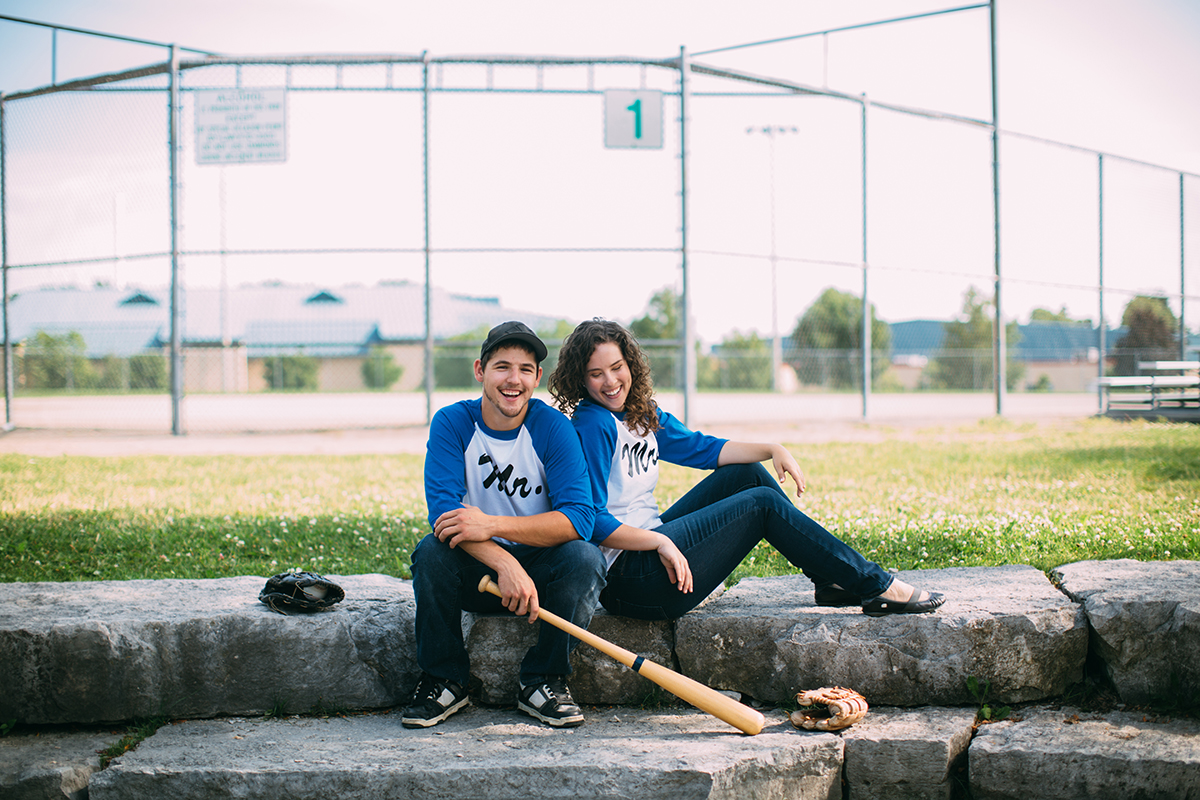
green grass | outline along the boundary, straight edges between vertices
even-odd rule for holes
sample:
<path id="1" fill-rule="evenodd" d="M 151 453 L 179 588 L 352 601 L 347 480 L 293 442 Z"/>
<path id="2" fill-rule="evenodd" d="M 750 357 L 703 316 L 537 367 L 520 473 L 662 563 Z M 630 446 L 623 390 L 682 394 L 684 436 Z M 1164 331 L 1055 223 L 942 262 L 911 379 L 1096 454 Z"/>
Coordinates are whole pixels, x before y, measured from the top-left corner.
<path id="1" fill-rule="evenodd" d="M 1200 554 L 1200 426 L 1089 420 L 1058 429 L 994 421 L 963 429 L 932 429 L 919 436 L 899 433 L 880 443 L 832 443 L 791 448 L 806 473 L 809 489 L 797 503 L 809 515 L 884 567 L 905 569 L 1022 563 L 1045 569 L 1083 559 L 1196 559 Z M 297 567 L 335 575 L 377 572 L 407 577 L 411 550 L 428 529 L 421 482 L 421 455 L 345 456 L 50 458 L 0 455 L 0 582 L 267 575 Z M 795 571 L 765 543 L 755 549 L 732 576 L 785 574 Z M 685 493 L 703 474 L 664 463 L 659 495 L 664 506 Z"/>

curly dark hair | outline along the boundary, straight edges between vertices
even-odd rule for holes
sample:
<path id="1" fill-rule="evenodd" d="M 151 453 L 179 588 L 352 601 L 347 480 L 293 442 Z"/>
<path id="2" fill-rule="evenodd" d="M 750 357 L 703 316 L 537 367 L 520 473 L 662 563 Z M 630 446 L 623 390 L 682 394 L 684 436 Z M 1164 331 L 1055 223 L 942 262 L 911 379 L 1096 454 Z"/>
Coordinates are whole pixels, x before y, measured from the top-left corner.
<path id="1" fill-rule="evenodd" d="M 604 343 L 613 342 L 619 347 L 630 371 L 631 384 L 624 408 L 626 425 L 636 434 L 644 436 L 658 429 L 657 406 L 653 398 L 653 386 L 649 364 L 633 334 L 617 322 L 595 318 L 579 324 L 565 340 L 559 353 L 558 363 L 548 380 L 548 387 L 557 407 L 565 414 L 571 415 L 581 400 L 589 396 L 585 385 L 587 365 L 596 347 Z"/>

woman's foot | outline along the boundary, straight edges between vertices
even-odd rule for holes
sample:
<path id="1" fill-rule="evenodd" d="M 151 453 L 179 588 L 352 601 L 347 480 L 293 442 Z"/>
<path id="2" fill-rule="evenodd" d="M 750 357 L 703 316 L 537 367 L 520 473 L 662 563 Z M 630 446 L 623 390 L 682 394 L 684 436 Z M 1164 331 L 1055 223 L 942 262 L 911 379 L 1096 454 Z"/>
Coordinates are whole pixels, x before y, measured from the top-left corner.
<path id="1" fill-rule="evenodd" d="M 882 594 L 873 598 L 864 599 L 862 604 L 863 612 L 869 616 L 878 617 L 893 614 L 911 614 L 932 612 L 944 603 L 944 596 L 939 593 L 932 593 L 918 589 L 898 579 Z"/>

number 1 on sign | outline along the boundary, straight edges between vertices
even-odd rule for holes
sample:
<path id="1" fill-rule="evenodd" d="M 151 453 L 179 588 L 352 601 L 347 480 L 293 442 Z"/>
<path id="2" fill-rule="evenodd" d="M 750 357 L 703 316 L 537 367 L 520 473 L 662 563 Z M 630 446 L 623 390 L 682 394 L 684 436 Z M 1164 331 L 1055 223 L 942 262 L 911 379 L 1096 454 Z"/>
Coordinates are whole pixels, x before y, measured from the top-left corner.
<path id="1" fill-rule="evenodd" d="M 626 110 L 633 112 L 634 116 L 634 139 L 639 141 L 642 137 L 642 100 L 638 97 Z"/>

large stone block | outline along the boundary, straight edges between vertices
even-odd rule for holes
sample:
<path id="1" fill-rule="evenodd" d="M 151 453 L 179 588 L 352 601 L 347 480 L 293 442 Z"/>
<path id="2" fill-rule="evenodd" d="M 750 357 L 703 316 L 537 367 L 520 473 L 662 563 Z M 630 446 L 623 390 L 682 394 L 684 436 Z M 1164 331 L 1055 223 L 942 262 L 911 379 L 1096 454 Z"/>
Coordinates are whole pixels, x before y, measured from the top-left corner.
<path id="1" fill-rule="evenodd" d="M 842 742 L 835 734 L 801 735 L 780 717 L 762 733 L 751 738 L 700 712 L 669 713 L 624 709 L 593 715 L 580 728 L 555 730 L 511 709 L 468 708 L 432 729 L 406 730 L 395 713 L 324 719 L 191 721 L 165 727 L 91 780 L 90 800 L 207 800 L 214 797 L 251 797 L 260 800 L 294 800 L 298 798 L 420 798 L 455 800 L 574 800 L 602 797 L 635 800 L 744 800 L 831 800 L 841 797 Z"/>
<path id="2" fill-rule="evenodd" d="M 1083 605 L 1090 626 L 1091 654 L 1100 661 L 1123 700 L 1132 703 L 1144 703 L 1169 698 L 1200 697 L 1200 561 L 1142 562 L 1124 559 L 1111 561 L 1086 561 L 1062 566 L 1053 571 L 1055 578 L 1070 597 Z"/>
<path id="3" fill-rule="evenodd" d="M 713 687 L 739 691 L 760 699 L 779 702 L 790 699 L 800 690 L 831 685 L 847 686 L 861 692 L 873 706 L 956 705 L 975 702 L 967 686 L 967 677 L 990 682 L 993 701 L 1022 702 L 1055 696 L 1082 677 L 1088 635 L 1082 609 L 1059 592 L 1040 571 L 1028 566 L 1015 565 L 990 568 L 962 568 L 899 573 L 904 581 L 946 594 L 946 604 L 932 614 L 866 617 L 859 608 L 824 608 L 814 606 L 812 584 L 802 576 L 745 579 L 714 602 L 687 614 L 676 622 L 676 654 L 684 673 Z"/>
<path id="4" fill-rule="evenodd" d="M 840 733 L 845 743 L 845 772 L 850 796 L 856 800 L 949 800 L 955 793 L 953 771 L 965 754 L 971 741 L 975 716 L 974 709 L 925 707 L 917 709 L 872 708 L 863 720 Z"/>
<path id="5" fill-rule="evenodd" d="M 969 755 L 970 788 L 974 800 L 1025 800 L 1036 797 L 1053 797 L 1062 800 L 1181 800 L 1200 796 L 1200 721 L 1179 719 L 1173 720 L 1138 713 L 1118 712 L 1091 714 L 1071 709 L 1026 708 L 1019 711 L 1019 719 L 981 726 L 971 745 Z"/>
<path id="6" fill-rule="evenodd" d="M 519 666 L 527 651 L 536 641 L 541 622 L 530 625 L 525 618 L 504 614 L 465 614 L 464 619 L 465 639 L 470 657 L 472 675 L 481 682 L 478 698 L 485 703 L 514 705 L 517 691 Z M 586 644 L 579 644 L 572 653 L 572 672 L 569 683 L 574 700 L 587 704 L 639 704 L 657 689 L 654 684 L 617 661 Z M 588 628 L 590 632 L 661 665 L 674 669 L 673 626 L 670 622 L 648 622 L 611 615 L 598 608 Z"/>
<path id="7" fill-rule="evenodd" d="M 315 707 L 353 709 L 393 706 L 408 696 L 417 680 L 413 634 L 414 601 L 410 583 L 380 574 L 334 578 L 347 592 L 346 600 L 327 611 L 286 616 L 274 613 L 256 599 L 266 578 L 244 577 L 209 580 L 154 580 L 110 582 L 0 584 L 0 673 L 4 674 L 7 691 L 0 695 L 0 719 L 16 719 L 26 723 L 99 722 L 165 715 L 173 718 L 262 713 L 273 708 L 300 712 Z"/>
<path id="8" fill-rule="evenodd" d="M 107 732 L 72 732 L 51 730 L 0 737 L 0 797 L 11 800 L 87 800 L 90 775 L 100 770 L 99 752 L 120 740 L 122 734 Z"/>

